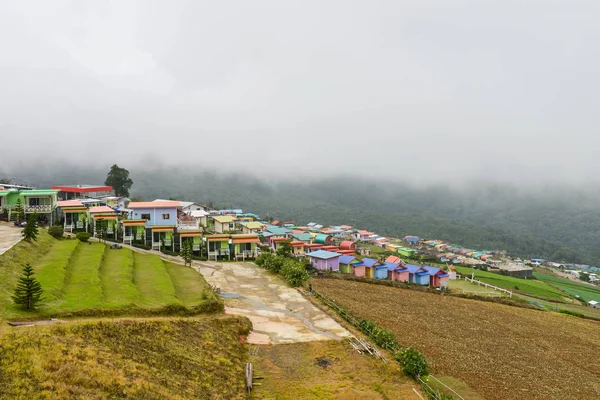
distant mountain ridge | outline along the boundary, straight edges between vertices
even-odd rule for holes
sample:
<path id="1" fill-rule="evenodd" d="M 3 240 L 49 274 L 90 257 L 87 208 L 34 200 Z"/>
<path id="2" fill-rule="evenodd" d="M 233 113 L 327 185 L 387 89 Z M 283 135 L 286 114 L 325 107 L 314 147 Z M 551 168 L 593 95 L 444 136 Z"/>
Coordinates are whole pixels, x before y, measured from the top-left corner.
<path id="1" fill-rule="evenodd" d="M 192 168 L 165 168 L 152 170 L 129 168 L 133 181 L 132 196 L 143 199 L 172 198 L 212 203 L 218 207 L 226 208 L 237 207 L 263 215 L 304 223 L 315 221 L 325 224 L 349 224 L 374 231 L 382 235 L 395 236 L 413 235 L 439 239 L 477 249 L 505 249 L 511 254 L 527 257 L 541 257 L 561 261 L 600 265 L 600 203 L 596 202 L 600 195 L 596 189 L 577 190 L 570 188 L 529 189 L 490 184 L 463 185 L 461 190 L 442 187 L 416 188 L 406 184 L 344 177 L 301 182 L 285 181 L 270 183 L 249 175 L 222 175 L 209 171 L 196 171 Z M 58 166 L 40 171 L 19 170 L 19 178 L 41 187 L 70 183 L 103 183 L 107 169 Z"/>

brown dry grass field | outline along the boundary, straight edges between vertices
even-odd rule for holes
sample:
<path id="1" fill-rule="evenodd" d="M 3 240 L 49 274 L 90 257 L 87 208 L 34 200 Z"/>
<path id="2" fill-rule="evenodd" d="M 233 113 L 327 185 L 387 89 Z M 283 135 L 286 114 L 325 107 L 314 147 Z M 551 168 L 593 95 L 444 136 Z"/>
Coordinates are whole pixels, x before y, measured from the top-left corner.
<path id="1" fill-rule="evenodd" d="M 264 378 L 256 381 L 260 383 L 252 392 L 252 399 L 316 399 L 323 400 L 327 399 L 356 400 L 396 399 L 415 400 L 421 399 L 412 389 L 420 390 L 416 383 L 401 372 L 397 364 L 391 360 L 386 364 L 382 361 L 371 356 L 358 354 L 347 341 L 321 341 L 315 342 L 288 344 L 272 346 L 260 346 L 256 355 L 251 358 L 255 375 Z"/>
<path id="2" fill-rule="evenodd" d="M 490 399 L 600 399 L 600 323 L 551 312 L 545 312 L 480 301 L 357 282 L 326 279 L 314 279 L 312 287 L 360 317 L 370 319 L 396 333 L 401 346 L 414 346 L 426 355 L 435 373 L 446 374 L 462 380 L 484 397 Z"/>

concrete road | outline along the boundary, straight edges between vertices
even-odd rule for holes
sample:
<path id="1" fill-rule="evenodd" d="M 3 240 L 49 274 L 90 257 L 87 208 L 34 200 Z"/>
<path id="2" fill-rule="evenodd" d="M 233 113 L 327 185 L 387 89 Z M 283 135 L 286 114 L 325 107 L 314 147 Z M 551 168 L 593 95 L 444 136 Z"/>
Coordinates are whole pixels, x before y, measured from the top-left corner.
<path id="1" fill-rule="evenodd" d="M 325 313 L 317 308 L 306 299 L 295 289 L 289 287 L 278 277 L 251 263 L 242 263 L 194 262 L 193 267 L 199 271 L 210 284 L 220 287 L 222 296 L 225 297 L 226 313 L 244 315 L 252 321 L 254 329 L 248 338 L 249 343 L 262 344 L 275 344 L 338 339 L 349 336 L 349 332 Z"/>
<path id="2" fill-rule="evenodd" d="M 22 239 L 21 233 L 23 229 L 15 227 L 12 223 L 0 222 L 0 254 L 2 254 L 8 250 Z"/>

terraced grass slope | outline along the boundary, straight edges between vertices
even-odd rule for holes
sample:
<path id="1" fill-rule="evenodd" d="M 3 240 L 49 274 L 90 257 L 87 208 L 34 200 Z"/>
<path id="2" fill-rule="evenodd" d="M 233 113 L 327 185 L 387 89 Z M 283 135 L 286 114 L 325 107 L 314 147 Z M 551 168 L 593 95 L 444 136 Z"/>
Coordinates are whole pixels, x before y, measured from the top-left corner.
<path id="1" fill-rule="evenodd" d="M 311 281 L 313 289 L 336 301 L 340 305 L 359 317 L 373 320 L 383 327 L 394 332 L 402 346 L 414 346 L 426 355 L 435 372 L 459 378 L 487 399 L 600 399 L 600 341 L 600 323 L 553 312 L 539 311 L 418 291 L 350 281 L 327 279 L 315 279 Z"/>
<path id="2" fill-rule="evenodd" d="M 470 277 L 473 272 L 475 274 L 475 278 L 484 282 L 495 285 L 502 288 L 513 291 L 519 291 L 529 295 L 562 301 L 567 296 L 562 291 L 544 282 L 528 279 L 515 278 L 495 273 L 477 270 L 472 268 L 464 267 L 456 267 L 457 272 L 464 276 L 468 276 Z"/>
<path id="3" fill-rule="evenodd" d="M 567 279 L 542 270 L 539 270 L 533 273 L 535 278 L 557 288 L 573 296 L 579 296 L 579 298 L 587 302 L 593 300 L 600 302 L 600 288 L 571 281 Z"/>
<path id="4" fill-rule="evenodd" d="M 116 314 L 139 312 L 143 310 L 155 313 L 167 307 L 200 311 L 207 307 L 220 307 L 219 303 L 202 276 L 193 269 L 181 265 L 165 262 L 156 255 L 135 253 L 128 249 L 112 249 L 101 243 L 84 243 L 74 240 L 54 240 L 45 231 L 41 231 L 39 241 L 32 243 L 21 242 L 0 257 L 0 317 L 13 318 L 59 315 L 74 313 L 79 315 Z M 44 291 L 45 302 L 36 312 L 26 312 L 14 306 L 11 299 L 17 279 L 26 262 L 33 266 Z"/>
<path id="5" fill-rule="evenodd" d="M 13 329 L 3 324 L 0 328 L 0 399 L 28 399 L 47 398 L 56 399 L 79 398 L 98 399 L 119 398 L 152 399 L 246 399 L 244 380 L 244 368 L 248 352 L 240 337 L 247 334 L 252 325 L 245 317 L 204 316 L 200 318 L 173 318 L 105 320 L 81 323 L 75 322 Z"/>

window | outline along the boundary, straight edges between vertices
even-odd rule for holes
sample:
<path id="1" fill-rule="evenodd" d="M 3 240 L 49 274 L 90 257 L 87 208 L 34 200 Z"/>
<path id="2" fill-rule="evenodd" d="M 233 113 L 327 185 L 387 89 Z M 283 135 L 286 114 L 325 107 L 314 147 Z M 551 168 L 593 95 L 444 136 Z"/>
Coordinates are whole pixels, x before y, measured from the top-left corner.
<path id="1" fill-rule="evenodd" d="M 230 223 L 229 226 L 229 230 L 235 230 L 235 225 L 234 223 Z"/>
<path id="2" fill-rule="evenodd" d="M 141 219 L 143 219 L 149 221 L 151 220 L 151 216 L 148 212 L 148 214 L 141 214 Z"/>
<path id="3" fill-rule="evenodd" d="M 239 251 L 248 251 L 248 252 L 252 251 L 252 244 L 250 243 L 239 243 Z"/>
<path id="4" fill-rule="evenodd" d="M 28 198 L 28 204 L 29 206 L 33 206 L 50 205 L 50 198 L 46 197 L 30 197 L 32 198 Z"/>
<path id="5" fill-rule="evenodd" d="M 170 214 L 166 213 L 167 214 L 162 214 L 162 219 L 165 220 L 169 220 L 170 218 Z"/>
<path id="6" fill-rule="evenodd" d="M 221 248 L 221 242 L 217 241 L 213 241 L 209 242 L 209 251 L 212 252 L 216 251 Z"/>

